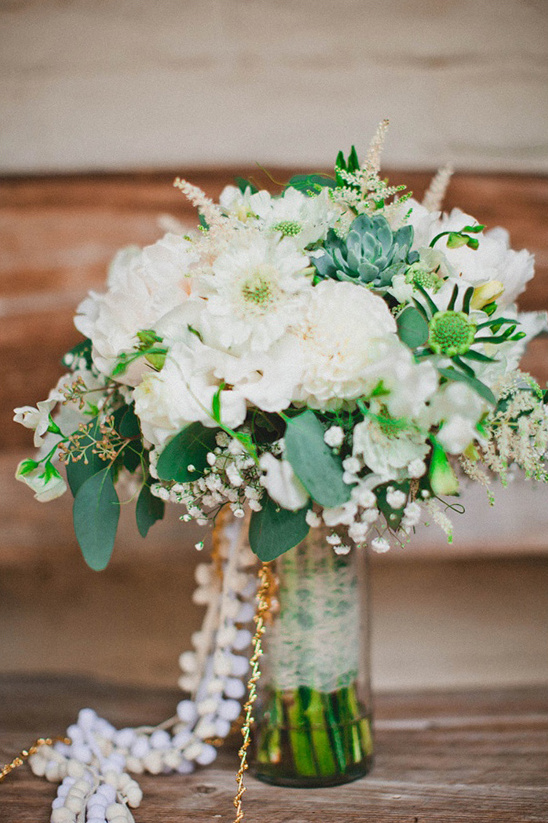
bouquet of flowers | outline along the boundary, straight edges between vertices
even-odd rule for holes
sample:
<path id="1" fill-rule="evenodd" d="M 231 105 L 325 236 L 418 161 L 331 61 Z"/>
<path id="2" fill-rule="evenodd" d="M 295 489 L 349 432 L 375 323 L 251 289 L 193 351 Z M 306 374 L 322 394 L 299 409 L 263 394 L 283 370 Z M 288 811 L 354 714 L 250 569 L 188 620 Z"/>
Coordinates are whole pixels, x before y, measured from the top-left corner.
<path id="1" fill-rule="evenodd" d="M 516 299 L 533 275 L 533 256 L 511 250 L 505 230 L 489 230 L 459 210 L 440 215 L 439 204 L 449 175 L 444 171 L 435 179 L 422 205 L 379 178 L 379 155 L 384 123 L 361 166 L 355 151 L 337 158 L 334 177 L 317 174 L 294 177 L 277 197 L 242 180 L 224 190 L 217 205 L 185 180 L 174 182 L 199 210 L 200 230 L 191 233 L 171 231 L 151 247 L 123 249 L 111 263 L 106 294 L 91 293 L 78 308 L 75 323 L 86 339 L 63 358 L 69 370 L 44 402 L 16 410 L 15 419 L 35 431 L 35 446 L 47 445 L 38 458 L 21 462 L 16 474 L 43 501 L 59 496 L 67 486 L 53 458 L 65 463 L 68 484 L 75 497 L 73 525 L 88 565 L 101 570 L 111 557 L 118 520 L 116 484 L 131 475 L 139 485 L 135 516 L 142 535 L 163 514 L 164 500 L 184 504 L 182 520 L 208 524 L 226 504 L 238 518 L 250 509 L 249 544 L 264 562 L 290 549 L 322 522 L 332 529 L 333 550 L 342 553 L 367 540 L 377 552 L 406 539 L 425 515 L 451 534 L 445 498 L 459 494 L 459 471 L 484 484 L 493 472 L 505 480 L 510 466 L 517 465 L 530 477 L 544 479 L 548 428 L 544 391 L 517 367 L 528 340 L 546 327 L 544 313 L 518 313 Z"/>
<path id="2" fill-rule="evenodd" d="M 344 555 L 365 542 L 378 552 L 406 542 L 422 519 L 438 523 L 451 541 L 451 503 L 464 476 L 487 487 L 493 474 L 505 481 L 516 466 L 528 477 L 545 480 L 548 439 L 547 394 L 518 364 L 528 341 L 547 327 L 544 313 L 519 313 L 515 301 L 533 275 L 533 257 L 526 251 L 512 251 L 505 230 L 486 228 L 457 208 L 447 215 L 439 211 L 450 171 L 437 173 L 422 203 L 379 177 L 384 122 L 361 163 L 355 150 L 337 157 L 334 174 L 297 175 L 275 196 L 245 180 L 224 189 L 217 204 L 189 182 L 178 179 L 174 183 L 197 208 L 201 226 L 190 232 L 176 226 L 151 247 L 122 249 L 111 264 L 106 293 L 91 293 L 78 307 L 75 323 L 85 339 L 64 357 L 67 373 L 39 406 L 16 409 L 15 420 L 32 429 L 39 456 L 21 463 L 16 472 L 42 502 L 58 496 L 69 486 L 74 496 L 74 529 L 86 561 L 94 570 L 106 567 L 112 553 L 119 516 L 119 494 L 136 501 L 136 522 L 143 537 L 163 514 L 166 501 L 183 504 L 182 520 L 207 525 L 226 507 L 239 519 L 249 513 L 249 545 L 260 561 L 269 562 L 303 541 L 310 529 L 324 528 L 335 555 Z M 183 703 L 178 722 L 185 725 L 173 768 L 186 769 L 190 761 L 208 762 L 210 751 L 196 746 L 196 710 Z M 195 694 L 199 687 L 193 658 L 183 686 Z M 224 627 L 234 640 L 236 611 Z M 255 592 L 244 572 L 239 591 Z M 201 588 L 215 587 L 204 568 Z M 234 712 L 225 708 L 223 732 Z M 86 715 L 81 735 L 94 724 Z M 207 711 L 207 732 L 216 731 Z M 66 467 L 66 483 L 57 461 Z"/>

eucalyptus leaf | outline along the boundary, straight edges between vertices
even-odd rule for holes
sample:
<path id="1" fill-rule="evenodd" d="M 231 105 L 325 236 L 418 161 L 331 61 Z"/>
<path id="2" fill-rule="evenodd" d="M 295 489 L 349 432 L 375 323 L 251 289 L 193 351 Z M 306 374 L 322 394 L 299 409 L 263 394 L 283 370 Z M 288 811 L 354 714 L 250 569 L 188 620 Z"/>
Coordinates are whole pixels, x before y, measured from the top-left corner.
<path id="1" fill-rule="evenodd" d="M 164 518 L 165 506 L 164 501 L 152 494 L 150 488 L 149 480 L 143 487 L 139 495 L 136 505 L 136 521 L 139 532 L 142 537 L 146 537 L 150 528 L 156 522 Z"/>
<path id="2" fill-rule="evenodd" d="M 121 416 L 119 424 L 117 428 L 121 436 L 125 438 L 140 438 L 141 434 L 139 419 L 135 413 L 133 404 L 123 407 L 124 411 Z"/>
<path id="3" fill-rule="evenodd" d="M 100 571 L 107 566 L 113 550 L 120 512 L 119 500 L 114 487 L 111 467 L 106 467 L 86 480 L 79 488 L 74 501 L 73 510 L 74 527 L 76 536 L 86 562 L 93 570 Z"/>
<path id="4" fill-rule="evenodd" d="M 300 543 L 307 536 L 309 529 L 306 519 L 307 506 L 297 511 L 292 511 L 282 508 L 266 494 L 261 498 L 262 510 L 252 513 L 250 521 L 249 534 L 249 543 L 252 550 L 263 563 L 274 559 Z"/>
<path id="5" fill-rule="evenodd" d="M 416 308 L 410 306 L 401 313 L 397 319 L 398 334 L 403 343 L 413 349 L 426 343 L 429 335 L 429 325 L 423 314 Z"/>
<path id="6" fill-rule="evenodd" d="M 169 442 L 161 454 L 157 466 L 157 472 L 160 479 L 174 481 L 183 483 L 198 479 L 204 472 L 208 465 L 207 460 L 207 454 L 216 448 L 216 436 L 220 428 L 207 428 L 197 421 L 186 427 Z M 189 472 L 189 466 L 193 466 L 194 470 Z"/>
<path id="7" fill-rule="evenodd" d="M 493 405 L 496 405 L 496 399 L 490 388 L 478 379 L 455 369 L 450 367 L 448 368 L 439 368 L 438 371 L 445 377 L 450 380 L 467 383 L 472 388 L 482 397 L 488 402 Z"/>
<path id="8" fill-rule="evenodd" d="M 351 495 L 351 486 L 344 482 L 342 462 L 340 456 L 333 453 L 324 440 L 324 428 L 312 410 L 308 410 L 303 413 L 287 420 L 287 428 L 284 436 L 285 444 L 285 455 L 298 478 L 314 500 L 325 507 L 333 507 L 341 505 L 349 500 Z"/>

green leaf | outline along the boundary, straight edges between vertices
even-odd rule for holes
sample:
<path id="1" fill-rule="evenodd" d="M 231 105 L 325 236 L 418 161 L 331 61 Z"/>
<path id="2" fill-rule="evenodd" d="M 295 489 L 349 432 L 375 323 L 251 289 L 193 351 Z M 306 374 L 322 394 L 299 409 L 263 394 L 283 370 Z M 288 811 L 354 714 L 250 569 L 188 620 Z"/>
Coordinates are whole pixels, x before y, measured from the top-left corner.
<path id="1" fill-rule="evenodd" d="M 120 435 L 125 438 L 140 438 L 141 434 L 139 419 L 135 413 L 133 403 L 132 405 L 123 407 L 124 411 L 121 417 L 120 422 L 117 428 Z"/>
<path id="2" fill-rule="evenodd" d="M 401 313 L 397 319 L 398 334 L 400 338 L 409 348 L 413 349 L 426 343 L 429 335 L 429 326 L 423 314 L 416 308 L 410 306 Z"/>
<path id="3" fill-rule="evenodd" d="M 73 510 L 74 527 L 76 536 L 86 562 L 93 570 L 100 571 L 106 567 L 112 554 L 120 512 L 119 500 L 115 490 L 110 467 L 106 467 L 96 474 L 86 480 L 79 488 L 74 501 Z"/>
<path id="4" fill-rule="evenodd" d="M 476 392 L 488 402 L 496 406 L 496 399 L 493 393 L 489 387 L 475 377 L 470 376 L 451 367 L 447 368 L 439 368 L 438 372 L 448 379 L 460 382 L 464 382 L 471 386 Z"/>
<path id="5" fill-rule="evenodd" d="M 339 455 L 334 454 L 324 440 L 324 428 L 312 410 L 307 410 L 302 414 L 287 420 L 287 427 L 284 437 L 286 446 L 285 455 L 298 478 L 314 500 L 324 507 L 333 507 L 341 505 L 350 499 L 352 487 L 343 481 L 343 472 L 342 461 Z"/>
<path id="6" fill-rule="evenodd" d="M 141 465 L 142 459 L 144 452 L 142 444 L 133 441 L 124 448 L 122 452 L 122 459 L 124 467 L 131 473 L 135 472 Z"/>
<path id="7" fill-rule="evenodd" d="M 237 186 L 243 194 L 248 189 L 250 189 L 252 194 L 257 193 L 259 189 L 253 184 L 249 181 L 244 178 L 240 177 L 236 177 L 235 182 Z"/>
<path id="8" fill-rule="evenodd" d="M 88 463 L 84 462 L 84 457 L 75 462 L 71 459 L 66 467 L 68 483 L 73 496 L 76 496 L 80 487 L 91 477 L 105 468 L 105 461 L 93 452 L 93 444 L 103 438 L 100 428 L 100 424 L 97 417 L 88 423 L 86 436 L 82 437 L 80 442 L 83 446 L 87 446 L 85 454 Z"/>
<path id="9" fill-rule="evenodd" d="M 157 470 L 159 478 L 165 480 L 171 480 L 183 483 L 195 480 L 202 476 L 208 465 L 207 460 L 207 454 L 216 448 L 216 434 L 220 432 L 218 428 L 206 428 L 200 422 L 195 422 L 186 427 L 167 444 L 158 461 Z M 194 471 L 189 471 L 188 466 L 194 466 Z"/>
<path id="10" fill-rule="evenodd" d="M 66 367 L 71 369 L 74 365 L 74 361 L 76 361 L 83 358 L 88 369 L 92 368 L 92 342 L 88 337 L 85 340 L 77 344 L 64 355 L 62 359 L 62 364 Z"/>
<path id="11" fill-rule="evenodd" d="M 297 511 L 292 511 L 282 508 L 266 494 L 261 498 L 262 510 L 252 513 L 250 521 L 249 534 L 249 542 L 252 550 L 262 562 L 271 561 L 295 546 L 307 536 L 309 529 L 306 519 L 307 506 Z"/>
<path id="12" fill-rule="evenodd" d="M 294 176 L 291 178 L 286 188 L 292 187 L 309 196 L 318 195 L 319 188 L 328 187 L 333 188 L 335 185 L 335 181 L 326 175 L 320 174 L 303 174 Z"/>
<path id="13" fill-rule="evenodd" d="M 151 526 L 156 522 L 164 518 L 165 506 L 164 501 L 152 494 L 150 488 L 150 484 L 148 481 L 143 487 L 137 500 L 136 509 L 136 521 L 139 532 L 142 537 L 146 537 Z"/>

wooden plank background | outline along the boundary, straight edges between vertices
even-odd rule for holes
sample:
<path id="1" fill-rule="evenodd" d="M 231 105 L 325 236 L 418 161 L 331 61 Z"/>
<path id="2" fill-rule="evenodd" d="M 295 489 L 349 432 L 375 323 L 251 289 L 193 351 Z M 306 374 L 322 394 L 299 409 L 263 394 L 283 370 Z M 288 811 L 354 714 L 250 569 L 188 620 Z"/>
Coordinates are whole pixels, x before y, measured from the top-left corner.
<path id="1" fill-rule="evenodd" d="M 452 161 L 460 169 L 531 172 L 548 171 L 548 54 L 548 4 L 543 0 L 272 0 L 119 0 L 113 3 L 90 0 L 19 0 L 0 3 L 0 173 L 142 169 L 212 164 L 243 165 L 254 159 L 268 165 L 325 165 L 353 142 L 364 149 L 379 122 L 387 116 L 393 124 L 386 148 L 386 166 L 426 168 Z"/>

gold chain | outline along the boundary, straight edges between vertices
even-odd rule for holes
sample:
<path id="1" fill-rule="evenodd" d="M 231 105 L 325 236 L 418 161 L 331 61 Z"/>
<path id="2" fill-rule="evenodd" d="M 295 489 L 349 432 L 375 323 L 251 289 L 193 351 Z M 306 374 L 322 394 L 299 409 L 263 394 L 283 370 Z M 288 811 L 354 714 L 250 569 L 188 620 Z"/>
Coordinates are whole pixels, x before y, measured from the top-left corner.
<path id="1" fill-rule="evenodd" d="M 9 763 L 0 769 L 0 783 L 11 771 L 24 764 L 25 760 L 38 751 L 43 746 L 50 746 L 58 742 L 62 742 L 68 745 L 72 744 L 70 738 L 64 737 L 56 737 L 52 738 L 39 738 L 31 745 L 29 749 L 25 749 Z"/>
<path id="2" fill-rule="evenodd" d="M 256 629 L 252 643 L 253 654 L 250 660 L 251 674 L 247 684 L 248 697 L 244 707 L 244 721 L 242 727 L 243 742 L 238 754 L 240 759 L 240 763 L 236 778 L 238 788 L 233 802 L 236 812 L 234 823 L 239 823 L 243 820 L 242 797 L 246 789 L 244 785 L 244 773 L 248 769 L 247 756 L 247 750 L 250 744 L 251 726 L 254 720 L 252 712 L 257 695 L 256 685 L 261 675 L 260 666 L 260 658 L 263 654 L 262 645 L 262 639 L 265 629 L 265 621 L 270 605 L 270 594 L 272 575 L 270 567 L 267 563 L 263 563 L 259 572 L 260 584 L 257 596 L 258 607 L 255 617 Z"/>

